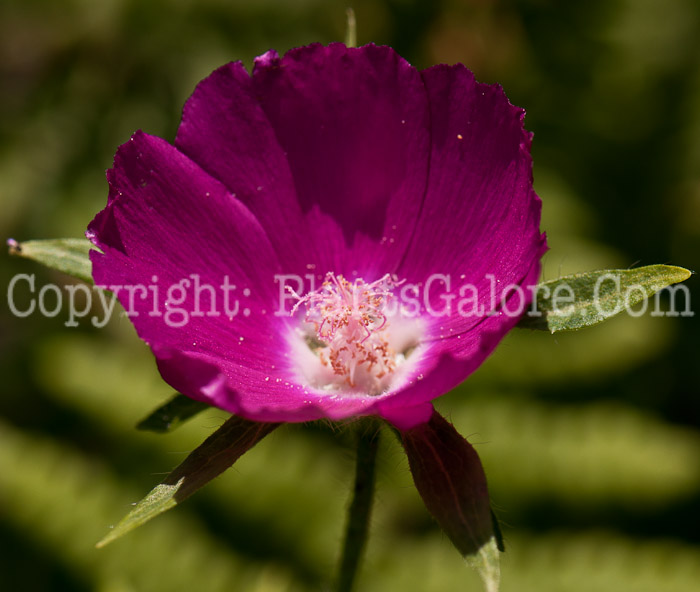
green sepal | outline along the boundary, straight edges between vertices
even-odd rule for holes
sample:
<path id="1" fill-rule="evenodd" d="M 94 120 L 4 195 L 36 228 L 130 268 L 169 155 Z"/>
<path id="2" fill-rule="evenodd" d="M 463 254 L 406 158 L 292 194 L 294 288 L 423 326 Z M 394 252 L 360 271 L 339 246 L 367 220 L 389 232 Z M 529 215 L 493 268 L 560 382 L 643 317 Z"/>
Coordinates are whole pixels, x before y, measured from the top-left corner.
<path id="1" fill-rule="evenodd" d="M 91 262 L 89 258 L 89 250 L 96 248 L 86 238 L 74 239 L 29 240 L 21 243 L 13 239 L 7 239 L 9 254 L 23 257 L 40 263 L 48 267 L 62 272 L 88 283 L 93 283 Z"/>
<path id="2" fill-rule="evenodd" d="M 575 330 L 597 324 L 645 300 L 664 288 L 686 280 L 692 275 L 691 271 L 681 267 L 662 265 L 653 265 L 634 269 L 622 270 L 602 270 L 566 276 L 538 284 L 534 304 L 520 321 L 517 327 L 549 331 L 553 333 L 566 330 Z"/>
<path id="3" fill-rule="evenodd" d="M 202 411 L 211 406 L 207 404 L 190 398 L 181 394 L 177 393 L 165 403 L 156 409 L 136 425 L 137 430 L 150 431 L 158 433 L 166 433 L 172 431 L 186 421 Z"/>
<path id="4" fill-rule="evenodd" d="M 278 426 L 278 423 L 260 423 L 233 416 L 226 421 L 223 426 L 211 435 L 174 470 L 127 514 L 96 546 L 101 548 L 160 514 L 174 507 L 230 467 L 237 459 Z"/>

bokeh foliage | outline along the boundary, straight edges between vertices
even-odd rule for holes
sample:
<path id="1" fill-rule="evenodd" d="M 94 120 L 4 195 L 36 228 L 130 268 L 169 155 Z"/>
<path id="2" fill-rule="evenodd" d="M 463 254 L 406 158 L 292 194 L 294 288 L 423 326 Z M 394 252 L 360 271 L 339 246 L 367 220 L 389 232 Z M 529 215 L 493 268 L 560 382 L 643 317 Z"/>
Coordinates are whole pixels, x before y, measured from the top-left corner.
<path id="1" fill-rule="evenodd" d="M 352 471 L 349 428 L 319 424 L 281 427 L 220 478 L 178 508 L 101 551 L 93 548 L 110 526 L 226 418 L 222 412 L 208 411 L 167 436 L 137 432 L 132 426 L 172 393 L 158 376 L 149 353 L 124 318 L 116 318 L 104 329 L 64 327 L 66 316 L 16 318 L 8 313 L 5 290 L 13 273 L 36 273 L 37 285 L 70 280 L 28 262 L 0 256 L 3 305 L 0 328 L 0 588 L 19 591 L 235 590 L 256 592 L 323 589 L 337 559 Z M 700 578 L 700 405 L 697 372 L 700 353 L 697 318 L 622 317 L 574 335 L 516 331 L 466 384 L 439 401 L 439 407 L 476 446 L 484 461 L 497 510 L 505 526 L 504 591 L 694 591 Z M 700 244 L 700 5 L 693 0 L 592 0 L 588 2 L 448 0 L 355 1 L 360 41 L 391 44 L 418 67 L 461 60 L 484 82 L 501 82 L 513 103 L 528 107 L 527 127 L 535 132 L 535 177 L 551 249 L 545 259 L 545 279 L 592 269 L 658 263 L 697 267 Z M 0 236 L 20 239 L 78 236 L 106 199 L 104 175 L 115 149 L 137 128 L 173 139 L 183 103 L 198 80 L 228 59 L 246 62 L 268 49 L 343 39 L 345 2 L 321 0 L 184 0 L 141 2 L 122 0 L 4 0 L 0 10 Z M 477 590 L 479 583 L 429 518 L 411 483 L 403 453 L 387 432 L 382 444 L 377 507 L 360 590 Z M 696 277 L 687 284 L 697 294 Z"/>

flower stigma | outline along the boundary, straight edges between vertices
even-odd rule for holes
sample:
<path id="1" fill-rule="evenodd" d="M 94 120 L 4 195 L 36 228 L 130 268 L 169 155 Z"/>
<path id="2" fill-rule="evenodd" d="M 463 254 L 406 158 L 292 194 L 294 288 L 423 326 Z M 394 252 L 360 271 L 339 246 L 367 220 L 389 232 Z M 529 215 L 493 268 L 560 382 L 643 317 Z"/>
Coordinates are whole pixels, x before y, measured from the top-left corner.
<path id="1" fill-rule="evenodd" d="M 393 290 L 403 284 L 388 274 L 369 284 L 359 277 L 352 282 L 330 271 L 320 288 L 301 297 L 288 287 L 288 289 L 298 300 L 291 312 L 292 316 L 304 305 L 306 312 L 300 332 L 306 346 L 298 359 L 303 373 L 313 387 L 331 391 L 351 391 L 359 394 L 380 395 L 388 390 L 399 368 L 414 351 L 418 343 L 415 322 L 408 328 L 404 319 L 389 310 L 389 304 L 394 297 Z"/>

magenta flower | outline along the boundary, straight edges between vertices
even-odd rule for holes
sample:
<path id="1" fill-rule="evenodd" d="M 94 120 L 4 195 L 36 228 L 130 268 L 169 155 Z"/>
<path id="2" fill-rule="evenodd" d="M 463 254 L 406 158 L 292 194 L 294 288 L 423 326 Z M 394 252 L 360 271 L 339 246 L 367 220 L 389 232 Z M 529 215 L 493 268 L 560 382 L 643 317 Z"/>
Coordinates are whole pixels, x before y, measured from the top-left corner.
<path id="1" fill-rule="evenodd" d="M 432 400 L 459 384 L 479 366 L 516 322 L 539 275 L 546 240 L 539 230 L 540 202 L 532 187 L 530 134 L 522 128 L 523 111 L 510 104 L 500 87 L 478 84 L 464 66 L 438 66 L 419 72 L 389 48 L 370 45 L 356 49 L 336 44 L 298 48 L 280 58 L 273 50 L 258 58 L 250 76 L 240 62 L 223 66 L 201 82 L 186 105 L 174 145 L 140 131 L 118 150 L 109 176 L 110 192 L 107 206 L 89 225 L 88 236 L 103 253 L 92 252 L 94 282 L 114 290 L 143 340 L 151 347 L 164 380 L 180 392 L 256 422 L 295 422 L 376 414 L 407 431 L 432 417 Z"/>

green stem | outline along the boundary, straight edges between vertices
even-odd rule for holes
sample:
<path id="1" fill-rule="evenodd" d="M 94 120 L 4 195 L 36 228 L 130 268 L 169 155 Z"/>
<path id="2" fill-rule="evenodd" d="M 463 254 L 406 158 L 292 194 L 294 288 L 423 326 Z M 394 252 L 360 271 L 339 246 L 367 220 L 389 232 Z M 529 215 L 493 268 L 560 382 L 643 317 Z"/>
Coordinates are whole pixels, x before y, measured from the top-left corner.
<path id="1" fill-rule="evenodd" d="M 351 592 L 352 590 L 367 539 L 374 490 L 376 459 L 380 431 L 378 426 L 373 423 L 362 427 L 363 431 L 359 435 L 355 482 L 352 501 L 349 510 L 342 558 L 339 576 L 336 588 L 337 592 Z"/>

